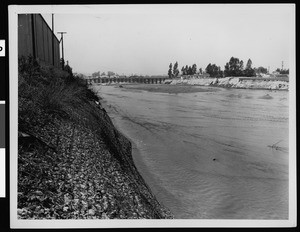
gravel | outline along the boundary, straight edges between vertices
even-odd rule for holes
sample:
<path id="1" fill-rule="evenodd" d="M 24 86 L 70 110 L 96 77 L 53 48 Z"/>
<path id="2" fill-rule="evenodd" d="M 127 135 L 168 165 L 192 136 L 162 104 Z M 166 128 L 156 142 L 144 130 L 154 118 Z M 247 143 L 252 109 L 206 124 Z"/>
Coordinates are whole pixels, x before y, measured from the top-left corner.
<path id="1" fill-rule="evenodd" d="M 159 203 L 135 167 L 131 155 L 131 143 L 115 129 L 106 112 L 94 102 L 86 102 L 81 107 L 68 109 L 70 117 L 63 117 L 49 114 L 39 110 L 34 118 L 19 118 L 18 175 L 18 206 L 17 213 L 19 219 L 112 219 L 173 218 L 171 212 Z M 50 119 L 45 122 L 45 118 Z"/>

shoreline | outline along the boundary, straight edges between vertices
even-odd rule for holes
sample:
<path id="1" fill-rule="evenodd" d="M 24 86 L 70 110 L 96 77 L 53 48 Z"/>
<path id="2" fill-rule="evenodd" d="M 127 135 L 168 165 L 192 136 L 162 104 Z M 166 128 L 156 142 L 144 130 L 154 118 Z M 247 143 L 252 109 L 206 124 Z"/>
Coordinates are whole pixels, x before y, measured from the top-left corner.
<path id="1" fill-rule="evenodd" d="M 227 77 L 223 78 L 200 78 L 178 79 L 180 78 L 174 79 L 170 79 L 165 81 L 165 84 L 174 85 L 178 85 L 183 84 L 197 86 L 211 86 L 227 88 L 248 89 L 253 89 L 276 90 L 289 90 L 289 82 L 287 81 L 274 80 L 270 79 L 271 80 L 261 79 L 262 80 L 255 78 L 255 79 L 239 77 Z"/>
<path id="2" fill-rule="evenodd" d="M 152 176 L 151 172 L 145 164 L 142 158 L 143 149 L 139 146 L 134 137 L 136 137 L 132 133 L 129 128 L 133 128 L 131 126 L 128 128 L 123 128 L 118 124 L 118 120 L 113 116 L 120 115 L 119 112 L 115 111 L 115 107 L 111 108 L 110 104 L 107 104 L 107 102 L 104 97 L 101 101 L 102 106 L 106 109 L 107 109 L 107 113 L 111 119 L 115 128 L 124 136 L 126 137 L 126 139 L 130 141 L 131 145 L 131 155 L 133 160 L 133 164 L 137 169 L 137 171 L 141 177 L 145 184 L 156 200 L 160 203 L 162 207 L 166 209 L 173 214 L 173 219 L 181 219 L 176 217 L 172 211 L 165 205 L 162 199 L 158 195 L 164 192 L 164 195 L 167 195 L 169 199 L 174 198 L 172 194 L 168 192 L 166 192 L 164 188 L 162 188 Z M 140 125 L 134 124 L 133 127 L 140 127 Z M 151 187 L 148 183 L 152 183 Z"/>
<path id="3" fill-rule="evenodd" d="M 164 83 L 160 84 L 148 84 L 130 83 L 126 83 L 128 82 L 97 84 L 103 86 L 115 86 L 121 88 L 133 90 L 147 91 L 151 92 L 172 93 L 183 93 L 204 92 L 208 92 L 217 91 L 215 88 L 232 89 L 244 89 L 259 90 L 282 91 L 289 91 L 289 82 L 285 81 L 258 79 L 248 79 L 236 77 L 229 77 L 225 78 L 204 78 L 200 79 L 196 78 L 186 79 L 167 79 Z M 193 88 L 194 86 L 199 87 L 211 87 L 211 90 L 203 89 L 197 89 Z M 172 90 L 169 88 L 175 88 Z M 191 90 L 187 90 L 188 87 Z"/>
<path id="4" fill-rule="evenodd" d="M 106 86 L 111 86 L 117 88 L 122 88 L 122 91 L 144 91 L 156 93 L 175 94 L 192 93 L 205 92 L 209 93 L 210 92 L 215 92 L 222 91 L 222 89 L 227 90 L 235 89 L 246 90 L 252 90 L 267 91 L 274 92 L 279 91 L 288 92 L 288 90 L 284 89 L 273 89 L 251 88 L 236 88 L 221 86 L 208 86 L 198 85 L 178 84 L 174 85 L 166 84 L 122 84 L 121 83 L 122 87 L 120 87 L 120 84 L 112 84 L 110 85 L 103 85 Z"/>

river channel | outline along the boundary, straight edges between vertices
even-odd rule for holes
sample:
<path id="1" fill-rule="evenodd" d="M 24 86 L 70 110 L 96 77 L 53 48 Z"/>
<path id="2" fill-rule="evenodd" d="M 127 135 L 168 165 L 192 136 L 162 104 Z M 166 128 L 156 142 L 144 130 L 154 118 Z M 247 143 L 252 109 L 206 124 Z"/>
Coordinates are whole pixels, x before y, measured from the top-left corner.
<path id="1" fill-rule="evenodd" d="M 182 93 L 154 92 L 139 89 L 138 85 L 133 88 L 114 86 L 108 86 L 94 85 L 93 87 L 98 93 L 116 127 L 128 138 L 132 141 L 134 161 L 139 171 L 159 201 L 172 211 L 176 219 L 288 219 L 288 165 L 289 157 L 288 146 L 289 142 L 288 119 L 288 91 L 229 89 L 213 87 L 194 87 L 196 91 Z"/>

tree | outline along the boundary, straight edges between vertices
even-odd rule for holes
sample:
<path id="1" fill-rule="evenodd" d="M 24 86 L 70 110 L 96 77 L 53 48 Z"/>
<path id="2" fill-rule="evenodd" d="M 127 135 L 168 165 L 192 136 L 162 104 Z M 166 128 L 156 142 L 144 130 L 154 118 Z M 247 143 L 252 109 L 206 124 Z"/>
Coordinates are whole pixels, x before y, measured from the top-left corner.
<path id="1" fill-rule="evenodd" d="M 189 66 L 188 69 L 188 75 L 193 75 L 193 71 L 191 66 Z"/>
<path id="2" fill-rule="evenodd" d="M 172 78 L 173 74 L 172 73 L 172 63 L 170 63 L 168 73 L 169 78 Z"/>
<path id="3" fill-rule="evenodd" d="M 199 69 L 199 70 L 200 75 L 201 74 L 203 73 L 202 68 Z"/>
<path id="4" fill-rule="evenodd" d="M 212 77 L 222 77 L 223 75 L 223 70 L 222 72 L 220 66 L 218 66 L 215 64 L 213 64 L 209 63 L 206 68 L 205 71 L 206 69 L 206 73 L 207 73 Z"/>
<path id="5" fill-rule="evenodd" d="M 210 74 L 211 77 L 212 75 L 212 70 L 211 63 L 209 63 L 206 68 L 205 71 L 206 73 Z"/>
<path id="6" fill-rule="evenodd" d="M 289 74 L 289 69 L 283 69 L 277 68 L 276 71 L 277 72 L 280 74 Z"/>
<path id="7" fill-rule="evenodd" d="M 249 58 L 246 65 L 246 69 L 252 69 L 252 62 L 250 58 Z"/>
<path id="8" fill-rule="evenodd" d="M 115 75 L 115 73 L 111 71 L 108 71 L 107 74 L 109 77 Z"/>
<path id="9" fill-rule="evenodd" d="M 284 69 L 280 71 L 280 74 L 289 74 L 289 69 Z"/>
<path id="10" fill-rule="evenodd" d="M 223 77 L 224 76 L 224 72 L 222 71 L 220 66 L 218 66 L 218 73 L 217 77 Z"/>
<path id="11" fill-rule="evenodd" d="M 178 63 L 176 60 L 176 64 L 175 62 L 173 69 L 173 73 L 174 77 L 177 77 L 179 73 L 178 67 Z"/>
<path id="12" fill-rule="evenodd" d="M 265 68 L 261 66 L 259 67 L 255 69 L 254 69 L 256 73 L 257 74 L 264 73 L 265 75 L 268 71 L 267 68 Z"/>
<path id="13" fill-rule="evenodd" d="M 240 75 L 242 75 L 244 68 L 244 64 L 242 60 L 241 60 L 239 64 L 239 69 Z"/>
<path id="14" fill-rule="evenodd" d="M 242 59 L 241 61 L 237 58 L 231 57 L 230 61 L 226 63 L 224 72 L 225 76 L 242 76 L 243 74 L 243 63 Z"/>
<path id="15" fill-rule="evenodd" d="M 189 68 L 187 64 L 185 67 L 185 71 L 186 75 L 189 75 Z"/>
<path id="16" fill-rule="evenodd" d="M 100 76 L 100 71 L 92 73 L 92 77 L 96 77 Z"/>
<path id="17" fill-rule="evenodd" d="M 197 72 L 197 66 L 198 65 L 194 64 L 192 66 L 192 75 L 196 74 Z"/>
<path id="18" fill-rule="evenodd" d="M 255 71 L 256 70 L 252 69 L 252 63 L 251 59 L 248 59 L 245 70 L 244 71 L 244 75 L 248 77 L 255 76 Z"/>
<path id="19" fill-rule="evenodd" d="M 181 69 L 182 75 L 186 75 L 185 67 L 183 66 Z"/>

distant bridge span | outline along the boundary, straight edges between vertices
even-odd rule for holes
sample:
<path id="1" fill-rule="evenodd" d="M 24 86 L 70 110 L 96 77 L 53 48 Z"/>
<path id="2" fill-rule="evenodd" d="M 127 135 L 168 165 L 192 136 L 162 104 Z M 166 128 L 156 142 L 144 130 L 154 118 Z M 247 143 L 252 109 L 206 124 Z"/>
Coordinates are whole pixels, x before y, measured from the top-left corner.
<path id="1" fill-rule="evenodd" d="M 107 78 L 109 77 L 98 78 L 100 77 L 96 78 L 87 79 L 87 83 L 89 84 L 96 83 L 134 83 L 153 84 L 160 84 L 162 83 L 167 79 L 169 78 L 165 77 L 119 77 Z"/>

